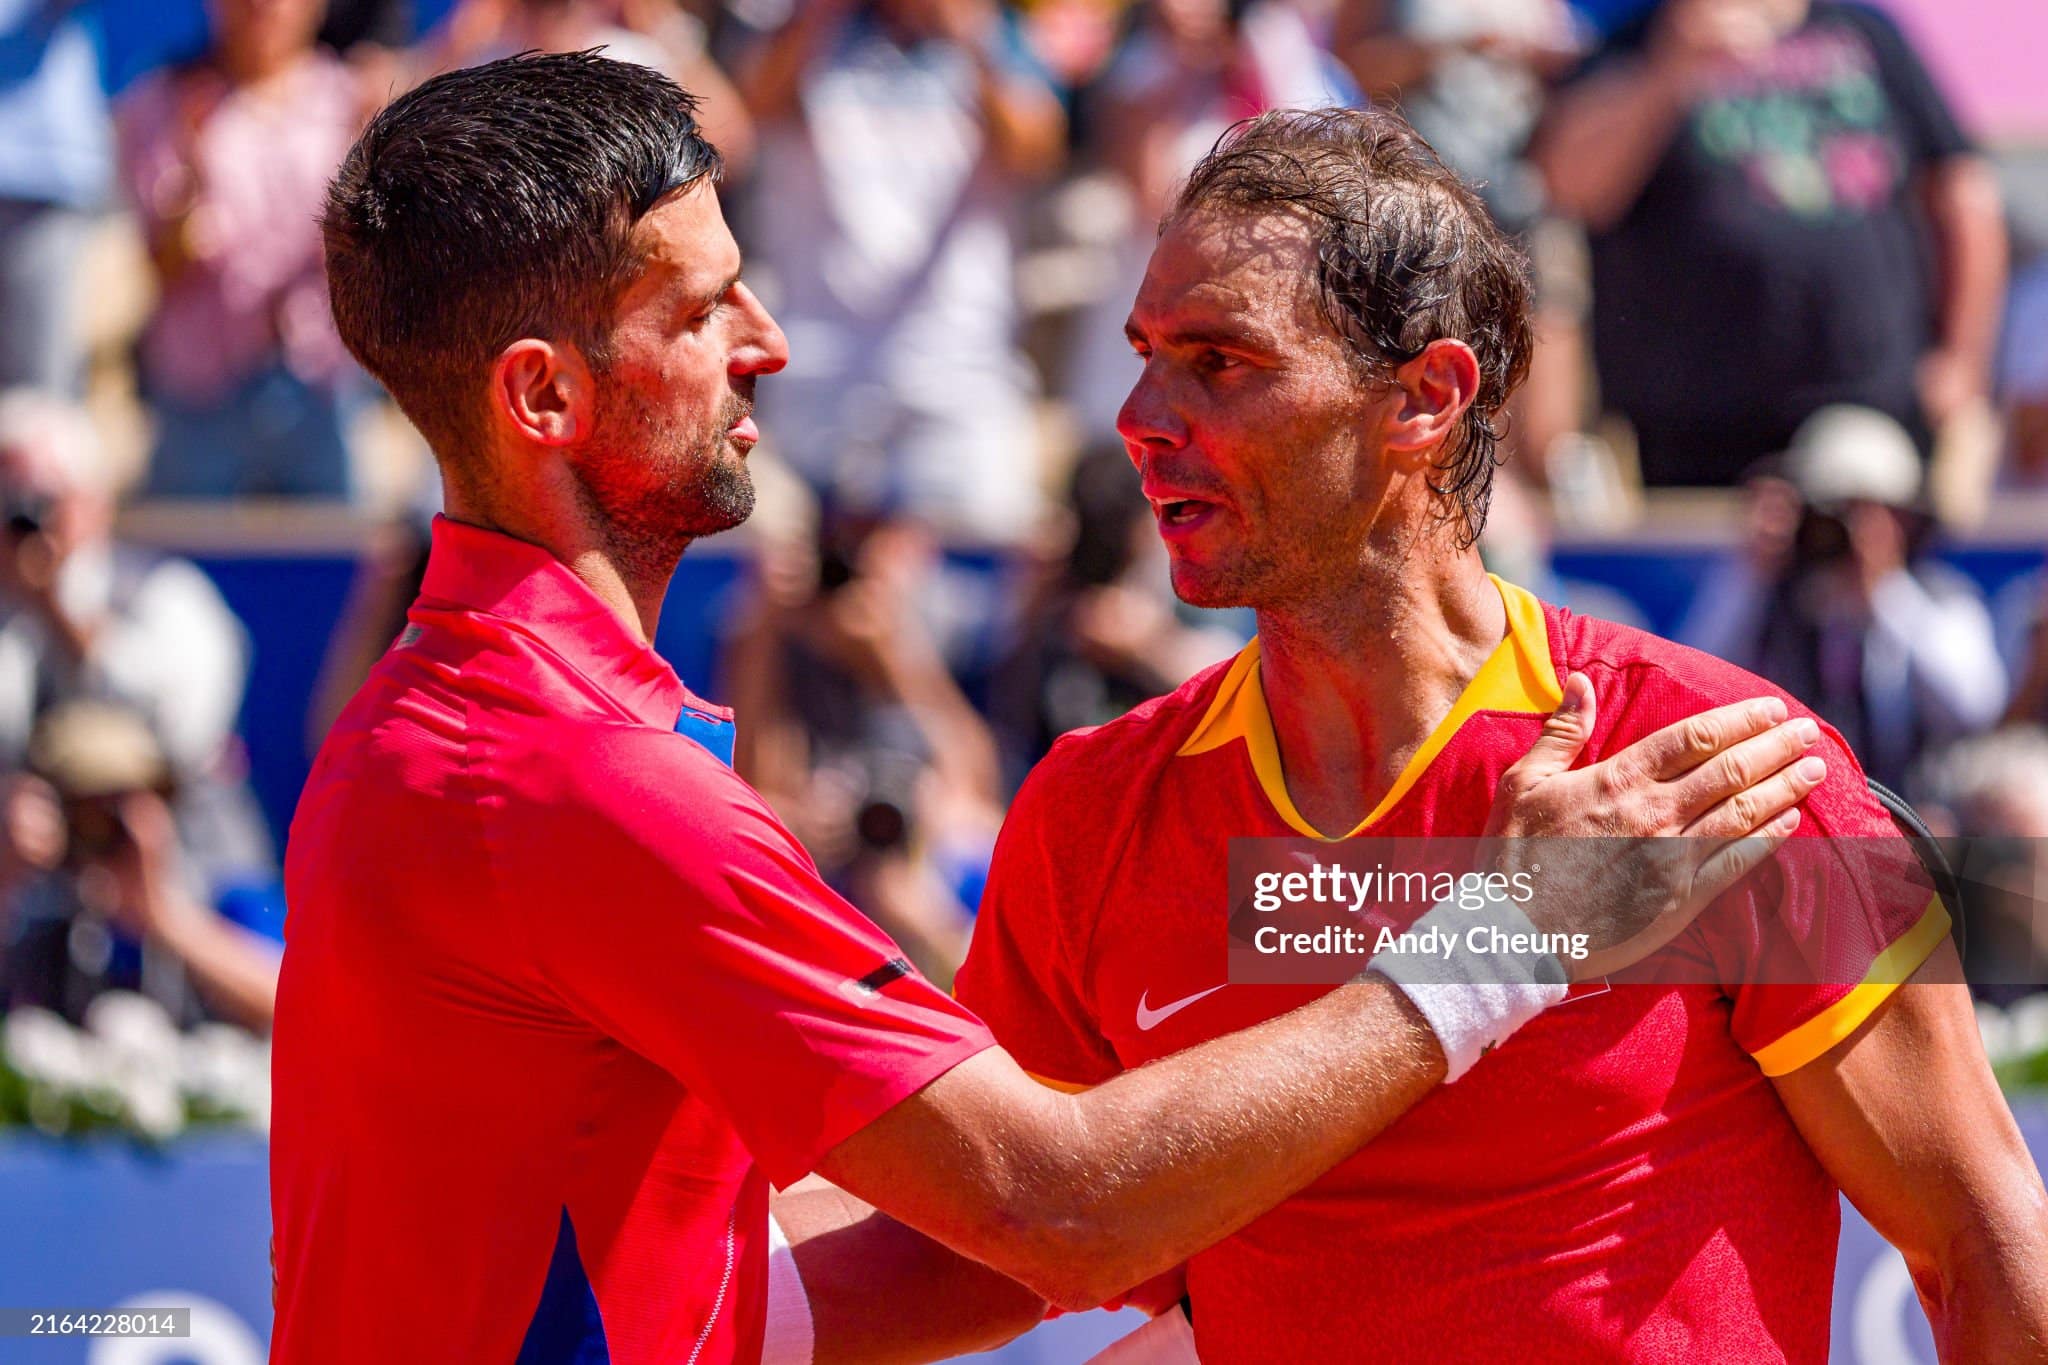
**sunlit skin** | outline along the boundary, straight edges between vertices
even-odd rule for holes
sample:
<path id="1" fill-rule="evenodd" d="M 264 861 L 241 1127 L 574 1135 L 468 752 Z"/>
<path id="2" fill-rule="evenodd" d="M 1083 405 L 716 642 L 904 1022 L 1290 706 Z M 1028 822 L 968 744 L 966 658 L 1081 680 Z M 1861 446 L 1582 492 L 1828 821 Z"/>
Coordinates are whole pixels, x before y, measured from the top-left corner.
<path id="1" fill-rule="evenodd" d="M 1460 547 L 1443 499 L 1429 487 L 1433 464 L 1479 388 L 1477 358 L 1466 343 L 1443 338 L 1378 383 L 1363 375 L 1318 304 L 1310 229 L 1291 213 L 1202 208 L 1169 224 L 1155 251 L 1126 328 L 1144 368 L 1117 421 L 1170 555 L 1175 591 L 1196 606 L 1252 606 L 1260 619 L 1262 677 L 1292 796 L 1306 818 L 1328 833 L 1349 830 L 1377 800 L 1505 632 L 1505 612 L 1473 549 Z"/>
<path id="2" fill-rule="evenodd" d="M 751 510 L 753 493 L 745 458 L 759 437 L 750 413 L 755 380 L 782 369 L 789 355 L 782 331 L 741 278 L 741 258 L 711 185 L 701 182 L 667 196 L 635 225 L 630 241 L 638 266 L 617 299 L 601 375 L 575 345 L 563 339 L 522 338 L 502 350 L 491 371 L 487 396 L 490 482 L 448 489 L 448 513 L 548 547 L 651 639 L 670 575 L 690 540 L 738 525 Z"/>

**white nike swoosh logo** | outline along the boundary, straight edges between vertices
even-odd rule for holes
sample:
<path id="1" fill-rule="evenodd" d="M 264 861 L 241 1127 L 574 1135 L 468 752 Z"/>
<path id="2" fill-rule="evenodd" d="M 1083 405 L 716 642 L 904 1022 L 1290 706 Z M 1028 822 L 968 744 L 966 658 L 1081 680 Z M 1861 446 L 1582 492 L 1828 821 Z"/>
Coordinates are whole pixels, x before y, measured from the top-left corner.
<path id="1" fill-rule="evenodd" d="M 1140 1031 L 1150 1031 L 1175 1014 L 1222 989 L 1224 985 L 1218 985 L 1168 1003 L 1156 1009 L 1148 1007 L 1149 988 L 1143 993 L 1137 1005 L 1136 1022 Z"/>

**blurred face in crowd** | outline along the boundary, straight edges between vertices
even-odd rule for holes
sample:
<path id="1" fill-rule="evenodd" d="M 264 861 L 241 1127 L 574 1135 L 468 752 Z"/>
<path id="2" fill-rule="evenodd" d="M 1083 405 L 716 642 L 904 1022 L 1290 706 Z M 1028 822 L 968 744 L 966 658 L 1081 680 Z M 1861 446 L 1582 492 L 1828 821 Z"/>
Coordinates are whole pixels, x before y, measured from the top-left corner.
<path id="1" fill-rule="evenodd" d="M 1231 27 L 1229 9 L 1226 0 L 1153 0 L 1152 9 L 1154 20 L 1165 34 L 1176 43 L 1192 46 L 1214 42 L 1224 37 Z"/>
<path id="2" fill-rule="evenodd" d="M 216 48 L 225 66 L 238 77 L 253 78 L 271 74 L 283 68 L 311 47 L 325 12 L 324 0 L 210 0 Z"/>
<path id="3" fill-rule="evenodd" d="M 63 449 L 71 423 L 53 421 L 0 439 L 0 506 L 7 516 L 4 531 L 9 570 L 33 577 L 51 572 L 82 547 L 106 539 L 111 527 L 111 503 L 88 466 L 93 463 Z"/>
<path id="4" fill-rule="evenodd" d="M 1118 427 L 1168 550 L 1176 592 L 1192 605 L 1277 607 L 1312 598 L 1327 577 L 1369 553 L 1372 532 L 1397 485 L 1376 435 L 1398 401 L 1399 389 L 1363 384 L 1343 342 L 1319 309 L 1314 283 L 1315 254 L 1308 226 L 1295 215 L 1199 206 L 1171 222 L 1155 250 L 1126 328 L 1144 369 L 1118 415 Z"/>
<path id="5" fill-rule="evenodd" d="M 728 529 L 751 513 L 754 494 L 745 458 L 759 437 L 751 416 L 756 377 L 783 368 L 789 352 L 782 331 L 739 277 L 741 257 L 708 180 L 669 195 L 634 226 L 631 244 L 639 268 L 619 297 L 604 364 L 594 388 L 595 417 L 587 439 L 567 454 L 589 506 L 599 513 L 620 542 L 658 552 L 677 541 Z"/>

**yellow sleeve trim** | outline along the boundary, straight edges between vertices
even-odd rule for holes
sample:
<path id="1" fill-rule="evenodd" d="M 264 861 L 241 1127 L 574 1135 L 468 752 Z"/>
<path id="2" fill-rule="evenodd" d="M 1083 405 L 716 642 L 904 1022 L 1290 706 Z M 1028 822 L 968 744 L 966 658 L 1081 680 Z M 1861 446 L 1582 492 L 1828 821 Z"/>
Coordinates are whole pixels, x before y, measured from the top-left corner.
<path id="1" fill-rule="evenodd" d="M 1084 1092 L 1095 1087 L 1088 1084 L 1064 1081 L 1027 1071 L 1029 1077 L 1041 1085 L 1061 1092 L 1071 1094 Z"/>
<path id="2" fill-rule="evenodd" d="M 1820 1057 L 1854 1032 L 1923 963 L 1950 932 L 1951 920 L 1937 895 L 1916 924 L 1877 956 L 1862 982 L 1822 1012 L 1751 1055 L 1766 1076 L 1786 1075 Z"/>

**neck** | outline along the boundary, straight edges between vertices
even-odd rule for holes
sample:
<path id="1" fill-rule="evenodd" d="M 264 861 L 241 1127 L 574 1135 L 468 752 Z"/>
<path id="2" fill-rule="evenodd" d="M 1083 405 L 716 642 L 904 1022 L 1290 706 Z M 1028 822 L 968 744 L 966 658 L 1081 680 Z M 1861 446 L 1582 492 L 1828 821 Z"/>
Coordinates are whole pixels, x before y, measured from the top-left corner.
<path id="1" fill-rule="evenodd" d="M 1421 565 L 1412 559 L 1362 566 L 1338 585 L 1320 589 L 1313 604 L 1259 611 L 1261 681 L 1291 799 L 1306 821 L 1325 834 L 1346 834 L 1374 809 L 1507 632 L 1506 610 L 1475 549 Z"/>
<path id="2" fill-rule="evenodd" d="M 561 511 L 561 500 L 492 498 L 444 481 L 444 513 L 452 519 L 504 534 L 543 548 L 583 581 L 643 645 L 651 644 L 657 630 L 661 606 L 687 540 L 670 548 L 654 551 L 623 544 L 604 519 L 581 510 L 579 497 L 568 502 L 576 511 Z"/>

